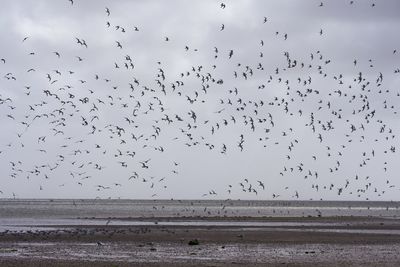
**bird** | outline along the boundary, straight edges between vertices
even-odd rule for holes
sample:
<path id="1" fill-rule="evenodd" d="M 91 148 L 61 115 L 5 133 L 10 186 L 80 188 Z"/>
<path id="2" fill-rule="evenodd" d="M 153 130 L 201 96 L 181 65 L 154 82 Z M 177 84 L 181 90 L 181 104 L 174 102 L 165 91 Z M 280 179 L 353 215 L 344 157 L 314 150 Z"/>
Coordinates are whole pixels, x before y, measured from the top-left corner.
<path id="1" fill-rule="evenodd" d="M 398 114 L 399 90 L 393 85 L 400 71 L 395 64 L 398 55 L 395 42 L 389 38 L 379 54 L 372 56 L 347 45 L 348 39 L 328 47 L 326 40 L 342 39 L 338 31 L 323 29 L 324 22 L 293 32 L 293 28 L 274 23 L 279 15 L 273 7 L 266 16 L 255 17 L 250 24 L 242 23 L 251 17 L 236 17 L 238 6 L 219 2 L 207 8 L 208 20 L 198 21 L 200 32 L 187 21 L 175 20 L 171 24 L 162 23 L 174 14 L 166 13 L 159 17 L 159 32 L 149 23 L 137 16 L 132 20 L 119 10 L 112 13 L 108 7 L 93 8 L 104 20 L 87 23 L 85 16 L 75 16 L 81 7 L 79 1 L 68 0 L 74 8 L 61 2 L 62 19 L 75 19 L 83 30 L 80 37 L 62 35 L 68 31 L 68 24 L 59 26 L 56 41 L 45 38 L 35 30 L 27 28 L 23 39 L 10 39 L 1 53 L 1 65 L 0 119 L 4 126 L 4 143 L 0 145 L 0 163 L 11 182 L 8 189 L 1 187 L 6 196 L 23 180 L 37 185 L 31 188 L 41 195 L 50 192 L 52 179 L 63 190 L 93 191 L 100 196 L 119 196 L 127 188 L 150 197 L 162 197 L 162 191 L 185 175 L 186 179 L 201 179 L 199 170 L 211 162 L 217 173 L 225 168 L 227 178 L 217 180 L 219 184 L 225 182 L 221 191 L 213 181 L 199 185 L 205 191 L 194 190 L 198 195 L 210 198 L 239 197 L 263 199 L 307 199 L 309 195 L 325 198 L 385 198 L 389 193 L 394 194 L 397 189 L 394 165 L 398 151 L 398 128 L 394 122 Z M 285 15 L 286 22 L 309 23 L 308 15 L 328 11 L 333 22 L 347 17 L 349 12 L 355 16 L 363 11 L 353 2 L 341 6 L 341 17 L 334 12 L 336 8 L 324 1 L 297 9 L 295 19 Z M 358 32 L 357 38 L 368 48 L 372 47 L 367 35 L 352 23 L 349 28 Z M 369 16 L 371 22 L 378 21 L 377 6 Z M 319 31 L 320 38 L 311 46 L 308 42 Z M 246 179 L 234 177 L 238 171 L 246 174 Z M 215 29 L 212 39 L 206 33 L 206 29 Z M 110 49 L 110 40 L 118 49 Z M 259 174 L 267 172 L 268 176 L 260 178 Z M 227 14 L 234 20 L 225 21 Z M 255 9 L 262 6 L 253 2 Z M 381 67 L 384 60 L 388 68 Z M 272 154 L 273 164 L 268 160 Z M 174 33 L 183 33 L 176 38 Z M 383 26 L 377 23 L 377 30 Z M 223 165 L 234 162 L 233 166 Z"/>

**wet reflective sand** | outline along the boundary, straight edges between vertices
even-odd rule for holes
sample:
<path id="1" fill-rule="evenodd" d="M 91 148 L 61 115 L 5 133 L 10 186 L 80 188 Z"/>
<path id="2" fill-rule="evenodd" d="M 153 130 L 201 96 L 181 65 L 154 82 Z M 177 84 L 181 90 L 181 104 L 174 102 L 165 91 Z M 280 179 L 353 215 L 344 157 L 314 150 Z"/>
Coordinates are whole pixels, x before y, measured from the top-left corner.
<path id="1" fill-rule="evenodd" d="M 308 218 L 295 222 L 299 218 L 251 221 L 243 218 L 238 221 L 210 220 L 206 219 L 195 221 L 173 220 L 165 221 L 161 218 L 155 221 L 132 221 L 122 220 L 123 224 L 118 225 L 118 221 L 105 225 L 103 220 L 93 220 L 90 224 L 68 225 L 38 225 L 30 227 L 5 230 L 0 233 L 0 265 L 51 266 L 258 266 L 278 265 L 292 266 L 395 266 L 400 260 L 400 223 L 396 220 L 365 218 Z M 199 241 L 199 245 L 191 246 L 188 241 L 196 239 Z"/>
<path id="2" fill-rule="evenodd" d="M 336 206 L 320 202 L 319 213 L 313 216 L 307 212 L 315 211 L 315 203 L 311 206 L 290 203 L 291 207 L 275 205 L 275 216 L 261 216 L 258 211 L 271 209 L 272 206 L 250 203 L 254 208 L 250 211 L 240 206 L 231 205 L 230 209 L 235 216 L 217 215 L 228 208 L 212 202 L 205 217 L 197 214 L 204 211 L 204 203 L 200 202 L 195 205 L 168 202 L 169 207 L 165 209 L 166 203 L 152 203 L 128 209 L 132 202 L 118 206 L 115 202 L 109 203 L 115 210 L 114 215 L 111 210 L 95 208 L 86 203 L 88 216 L 84 216 L 85 206 L 78 206 L 79 212 L 75 214 L 70 202 L 46 206 L 45 202 L 38 203 L 6 203 L 0 210 L 0 266 L 398 266 L 400 262 L 400 222 L 395 204 L 388 206 L 375 204 L 370 207 L 360 205 L 349 208 L 344 203 Z M 338 213 L 351 213 L 346 216 L 341 215 L 325 216 L 333 212 Z M 18 216 L 11 216 L 9 210 L 19 210 Z M 188 245 L 191 240 L 198 240 L 199 245 Z M 370 212 L 383 214 L 387 216 L 373 216 Z M 139 210 L 149 216 L 137 215 Z M 59 210 L 50 216 L 45 215 L 55 210 Z M 298 216 L 304 212 L 307 216 Z M 249 212 L 256 215 L 247 216 Z M 28 210 L 25 214 L 22 210 Z"/>

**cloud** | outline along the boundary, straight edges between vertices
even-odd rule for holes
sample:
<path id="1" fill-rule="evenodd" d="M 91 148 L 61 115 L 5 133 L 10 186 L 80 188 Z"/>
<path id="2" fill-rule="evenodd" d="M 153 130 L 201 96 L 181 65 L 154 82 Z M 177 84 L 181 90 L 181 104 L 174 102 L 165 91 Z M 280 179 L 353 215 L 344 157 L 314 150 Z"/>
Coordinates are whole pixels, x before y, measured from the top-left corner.
<path id="1" fill-rule="evenodd" d="M 373 7 L 368 2 L 325 1 L 322 8 L 317 2 L 269 1 L 227 1 L 225 10 L 215 1 L 75 1 L 72 7 L 68 1 L 5 1 L 1 13 L 0 32 L 6 37 L 0 45 L 0 58 L 6 59 L 6 64 L 0 63 L 0 120 L 5 129 L 0 134 L 0 168 L 4 176 L 0 189 L 9 198 L 14 192 L 19 197 L 48 197 L 81 198 L 105 197 L 148 198 L 156 194 L 158 198 L 239 198 L 271 199 L 274 194 L 286 199 L 293 199 L 297 190 L 301 199 L 362 199 L 397 200 L 398 181 L 395 148 L 398 144 L 396 133 L 400 130 L 396 123 L 399 100 L 397 64 L 400 50 L 396 29 L 400 26 L 397 1 L 385 1 Z M 266 186 L 264 191 L 257 181 L 262 181 Z M 110 8 L 110 17 L 106 13 L 106 7 Z"/>

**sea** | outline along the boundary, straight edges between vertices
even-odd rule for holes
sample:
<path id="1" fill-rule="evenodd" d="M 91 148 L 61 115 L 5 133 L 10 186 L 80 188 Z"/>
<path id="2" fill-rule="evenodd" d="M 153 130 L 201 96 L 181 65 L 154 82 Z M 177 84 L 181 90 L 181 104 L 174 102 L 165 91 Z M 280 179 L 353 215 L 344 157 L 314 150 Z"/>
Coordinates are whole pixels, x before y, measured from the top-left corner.
<path id="1" fill-rule="evenodd" d="M 134 200 L 112 199 L 0 199 L 0 231 L 19 230 L 28 230 L 53 227 L 89 225 L 150 225 L 155 223 L 161 225 L 192 225 L 251 226 L 266 226 L 275 222 L 263 222 L 261 218 L 275 218 L 326 217 L 375 217 L 389 219 L 395 219 L 400 218 L 400 202 L 360 201 L 278 201 L 222 200 Z M 289 224 L 294 222 L 285 222 Z"/>

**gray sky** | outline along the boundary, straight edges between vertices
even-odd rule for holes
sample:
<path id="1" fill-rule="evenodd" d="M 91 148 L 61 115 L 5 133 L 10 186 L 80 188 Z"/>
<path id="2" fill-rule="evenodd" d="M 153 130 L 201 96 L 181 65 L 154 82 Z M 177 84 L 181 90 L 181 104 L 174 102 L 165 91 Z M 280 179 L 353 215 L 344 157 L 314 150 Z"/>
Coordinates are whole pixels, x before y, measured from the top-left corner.
<path id="1" fill-rule="evenodd" d="M 399 200 L 400 170 L 398 166 L 400 83 L 400 39 L 397 32 L 400 27 L 400 1 L 322 1 L 291 1 L 138 1 L 74 0 L 73 6 L 68 0 L 9 1 L 3 1 L 0 13 L 0 32 L 3 37 L 0 48 L 0 92 L 0 168 L 1 172 L 0 197 L 45 198 L 157 198 L 276 199 Z"/>

